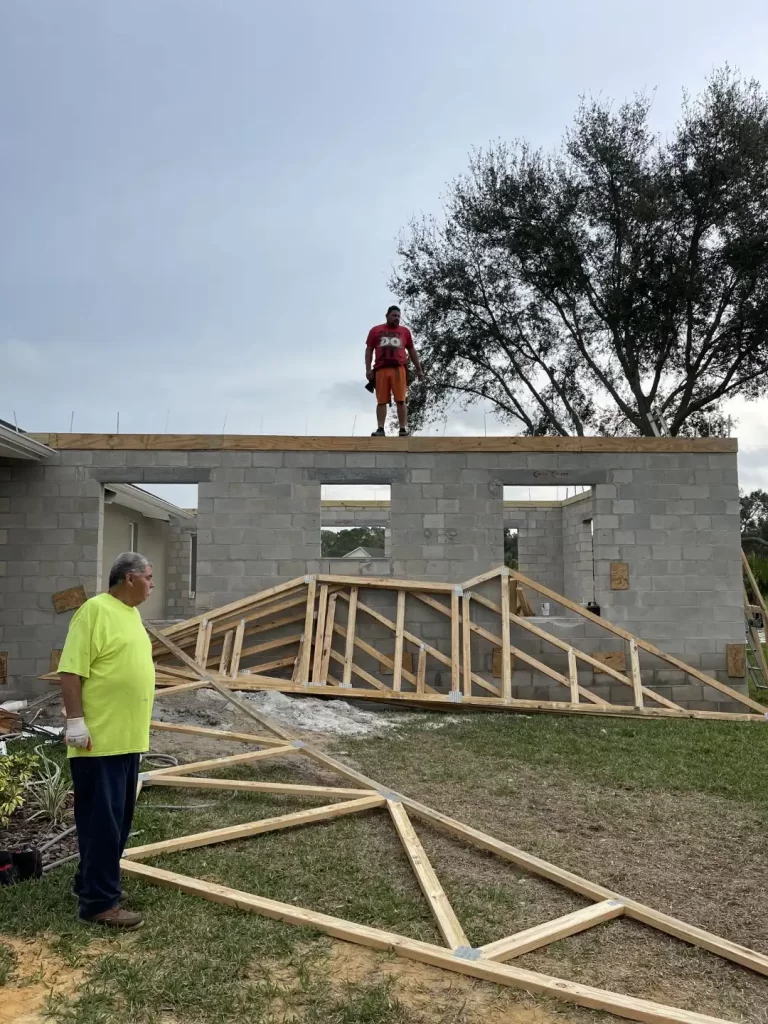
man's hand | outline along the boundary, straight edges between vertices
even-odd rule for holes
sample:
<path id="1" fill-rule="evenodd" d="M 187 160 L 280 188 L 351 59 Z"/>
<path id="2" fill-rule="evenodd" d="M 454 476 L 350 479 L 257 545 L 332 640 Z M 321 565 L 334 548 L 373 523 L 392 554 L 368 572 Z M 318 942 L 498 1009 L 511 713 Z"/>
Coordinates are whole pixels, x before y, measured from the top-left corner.
<path id="1" fill-rule="evenodd" d="M 373 369 L 370 369 L 366 371 L 366 377 L 369 381 L 373 381 L 373 380 L 375 376 Z"/>
<path id="2" fill-rule="evenodd" d="M 83 718 L 68 718 L 66 726 L 65 738 L 67 745 L 88 750 L 92 749 L 92 738 Z"/>

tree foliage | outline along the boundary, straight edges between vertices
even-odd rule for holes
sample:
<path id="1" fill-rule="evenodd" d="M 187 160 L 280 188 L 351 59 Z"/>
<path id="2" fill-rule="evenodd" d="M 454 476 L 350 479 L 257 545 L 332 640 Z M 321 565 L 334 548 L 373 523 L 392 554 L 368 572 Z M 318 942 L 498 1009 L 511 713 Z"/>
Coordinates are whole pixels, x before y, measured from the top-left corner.
<path id="1" fill-rule="evenodd" d="M 602 100 L 583 101 L 558 153 L 546 155 L 523 142 L 495 144 L 473 156 L 468 172 L 448 186 L 443 218 L 415 220 L 401 238 L 392 286 L 405 303 L 428 372 L 424 383 L 411 389 L 412 425 L 437 420 L 451 403 L 490 402 L 497 416 L 525 434 L 654 434 L 651 417 L 661 413 L 672 435 L 719 433 L 723 425 L 723 403 L 738 394 L 752 400 L 766 391 L 768 377 L 768 100 L 757 82 L 745 81 L 726 67 L 712 76 L 699 98 L 685 97 L 676 131 L 661 139 L 650 128 L 651 100 L 642 95 L 615 108 Z"/>
<path id="2" fill-rule="evenodd" d="M 384 549 L 385 543 L 385 532 L 383 527 L 357 527 L 337 531 L 326 529 L 321 530 L 321 551 L 322 557 L 338 558 L 343 557 L 357 547 L 361 546 L 367 549 Z"/>

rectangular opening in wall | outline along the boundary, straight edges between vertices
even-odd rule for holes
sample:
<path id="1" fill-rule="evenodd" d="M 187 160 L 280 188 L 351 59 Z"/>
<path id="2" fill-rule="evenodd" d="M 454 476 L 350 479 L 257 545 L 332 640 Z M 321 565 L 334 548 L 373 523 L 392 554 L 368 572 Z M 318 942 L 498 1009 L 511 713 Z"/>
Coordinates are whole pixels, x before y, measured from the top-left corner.
<path id="1" fill-rule="evenodd" d="M 593 540 L 592 532 L 593 504 L 592 488 L 588 485 L 530 486 L 504 486 L 504 544 L 505 564 L 584 607 L 595 595 Z M 531 590 L 525 594 L 537 615 L 560 615 L 565 613 L 564 609 Z"/>
<path id="2" fill-rule="evenodd" d="M 321 485 L 321 557 L 329 559 L 369 560 L 381 560 L 389 557 L 389 524 L 391 489 L 390 484 L 341 484 Z"/>
<path id="3" fill-rule="evenodd" d="M 144 555 L 152 565 L 155 588 L 141 610 L 144 619 L 150 621 L 185 618 L 195 613 L 194 593 L 196 588 L 197 562 L 197 485 L 108 484 L 104 485 L 104 514 L 101 538 L 102 556 L 102 580 L 106 586 L 111 567 L 118 554 L 130 550 Z"/>
<path id="4" fill-rule="evenodd" d="M 507 567 L 513 569 L 518 569 L 518 536 L 519 530 L 515 527 L 505 527 L 504 532 L 504 562 Z"/>

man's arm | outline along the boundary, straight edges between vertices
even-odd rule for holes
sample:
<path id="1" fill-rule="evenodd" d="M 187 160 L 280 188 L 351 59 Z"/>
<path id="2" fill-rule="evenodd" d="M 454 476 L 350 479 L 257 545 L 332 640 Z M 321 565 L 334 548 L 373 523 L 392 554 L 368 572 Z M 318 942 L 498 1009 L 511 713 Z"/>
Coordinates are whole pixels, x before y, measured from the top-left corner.
<path id="1" fill-rule="evenodd" d="M 419 380 L 423 380 L 423 368 L 417 351 L 414 345 L 412 337 L 411 336 L 406 346 L 409 356 L 415 367 L 417 374 Z"/>
<path id="2" fill-rule="evenodd" d="M 371 380 L 373 376 L 372 364 L 375 345 L 373 337 L 373 330 L 370 330 L 368 336 L 367 335 L 365 357 L 365 367 L 367 379 Z"/>
<path id="3" fill-rule="evenodd" d="M 70 673 L 64 672 L 60 674 L 62 696 L 66 717 L 66 741 L 68 745 L 87 749 L 91 749 L 92 745 L 90 733 L 84 721 L 82 701 L 82 681 L 80 676 Z"/>

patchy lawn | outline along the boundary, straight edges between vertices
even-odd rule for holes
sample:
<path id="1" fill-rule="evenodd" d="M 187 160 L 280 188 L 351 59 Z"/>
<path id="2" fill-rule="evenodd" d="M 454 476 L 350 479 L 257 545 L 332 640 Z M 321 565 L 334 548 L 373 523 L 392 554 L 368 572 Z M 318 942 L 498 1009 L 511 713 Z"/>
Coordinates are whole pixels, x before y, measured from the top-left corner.
<path id="1" fill-rule="evenodd" d="M 337 742 L 329 749 L 367 774 L 477 827 L 624 893 L 744 944 L 768 953 L 768 850 L 766 846 L 768 725 L 481 715 L 424 714 L 382 737 Z M 67 865 L 40 881 L 5 890 L 0 901 L 0 978 L 7 977 L 5 995 L 46 978 L 20 966 L 33 946 L 55 962 L 62 983 L 50 985 L 49 1018 L 73 1024 L 278 1024 L 544 1024 L 606 1020 L 608 1016 L 453 975 L 131 880 L 126 885 L 129 902 L 147 915 L 144 929 L 132 936 L 106 937 L 76 922 Z M 157 858 L 150 863 L 426 940 L 440 940 L 386 812 L 376 811 L 310 827 Z M 518 958 L 518 965 L 750 1024 L 768 1023 L 768 980 L 627 920 L 617 920 Z M 586 905 L 583 899 L 414 822 L 472 944 L 478 945 Z M 156 787 L 143 793 L 135 823 L 137 844 L 315 805 L 323 801 L 251 794 L 221 794 Z M 227 771 L 230 777 L 296 780 L 290 762 Z M 337 781 L 296 758 L 296 769 L 321 781 Z M 160 809 L 168 804 L 205 805 L 183 812 Z M 161 750 L 170 733 L 161 735 L 153 748 Z"/>

